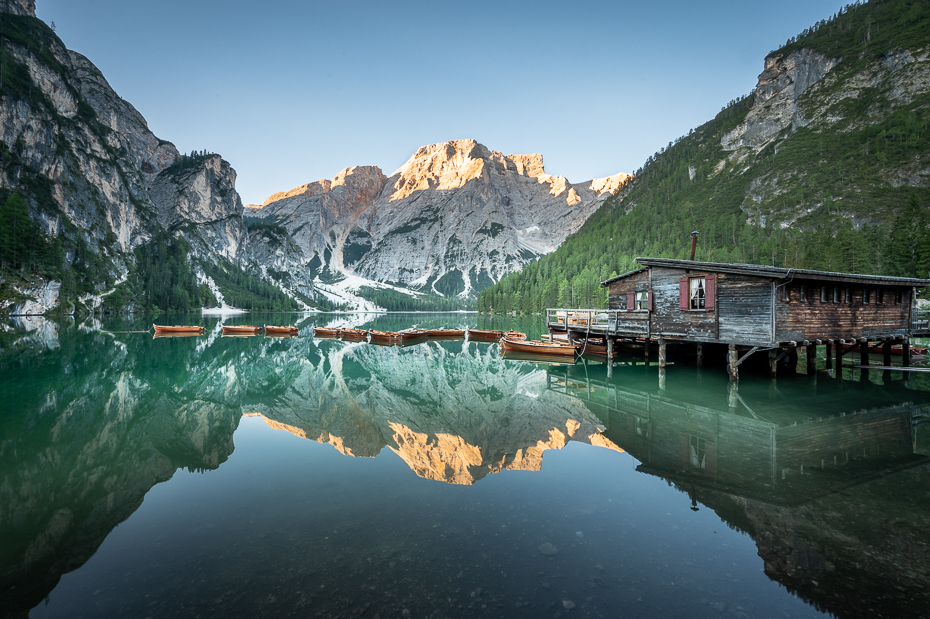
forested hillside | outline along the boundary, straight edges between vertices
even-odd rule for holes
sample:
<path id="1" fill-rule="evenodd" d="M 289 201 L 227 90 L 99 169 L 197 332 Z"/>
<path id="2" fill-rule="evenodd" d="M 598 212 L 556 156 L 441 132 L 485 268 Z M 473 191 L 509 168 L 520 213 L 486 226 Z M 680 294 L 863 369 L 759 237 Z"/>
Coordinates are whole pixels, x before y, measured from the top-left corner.
<path id="1" fill-rule="evenodd" d="M 652 155 L 623 192 L 612 198 L 557 250 L 480 294 L 478 310 L 534 312 L 549 307 L 606 307 L 606 295 L 598 282 L 633 268 L 636 256 L 687 258 L 692 230 L 700 231 L 697 259 L 891 275 L 928 277 L 930 267 L 930 0 L 875 0 L 866 4 L 851 5 L 811 27 L 768 56 L 756 91 L 732 101 L 713 119 Z"/>

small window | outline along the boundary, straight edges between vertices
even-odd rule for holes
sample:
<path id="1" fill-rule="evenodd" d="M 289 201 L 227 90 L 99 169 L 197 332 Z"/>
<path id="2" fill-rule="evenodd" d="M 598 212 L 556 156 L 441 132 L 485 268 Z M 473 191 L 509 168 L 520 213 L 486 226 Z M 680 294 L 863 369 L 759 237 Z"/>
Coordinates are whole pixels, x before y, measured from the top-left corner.
<path id="1" fill-rule="evenodd" d="M 690 436 L 689 455 L 689 462 L 692 467 L 702 469 L 706 469 L 706 447 L 705 440 L 701 438 L 692 435 Z"/>
<path id="2" fill-rule="evenodd" d="M 790 301 L 789 300 L 789 295 L 787 286 L 783 286 L 782 288 L 781 295 L 781 301 L 786 302 Z"/>
<path id="3" fill-rule="evenodd" d="M 839 303 L 839 288 L 834 286 L 833 291 L 833 303 Z"/>
<path id="4" fill-rule="evenodd" d="M 901 304 L 902 302 L 902 291 L 898 290 L 895 295 L 895 304 Z"/>
<path id="5" fill-rule="evenodd" d="M 844 292 L 844 303 L 848 303 L 847 304 L 851 302 L 851 292 L 850 288 L 846 288 Z"/>
<path id="6" fill-rule="evenodd" d="M 863 292 L 863 304 L 869 304 L 870 302 L 870 292 L 872 292 L 868 289 L 864 289 Z"/>
<path id="7" fill-rule="evenodd" d="M 637 291 L 635 294 L 635 301 L 634 310 L 648 310 L 648 293 L 645 291 Z"/>
<path id="8" fill-rule="evenodd" d="M 881 304 L 885 303 L 884 302 L 884 291 L 883 289 L 879 289 L 876 294 L 876 303 Z"/>
<path id="9" fill-rule="evenodd" d="M 800 301 L 803 302 L 807 301 L 806 290 L 806 286 L 801 284 L 799 293 L 800 295 Z"/>
<path id="10" fill-rule="evenodd" d="M 700 277 L 698 278 L 690 278 L 690 286 L 689 291 L 690 309 L 705 309 L 705 302 L 706 282 L 704 277 Z"/>
<path id="11" fill-rule="evenodd" d="M 826 303 L 827 301 L 827 288 L 825 287 L 821 287 L 820 292 L 820 299 L 821 303 Z"/>

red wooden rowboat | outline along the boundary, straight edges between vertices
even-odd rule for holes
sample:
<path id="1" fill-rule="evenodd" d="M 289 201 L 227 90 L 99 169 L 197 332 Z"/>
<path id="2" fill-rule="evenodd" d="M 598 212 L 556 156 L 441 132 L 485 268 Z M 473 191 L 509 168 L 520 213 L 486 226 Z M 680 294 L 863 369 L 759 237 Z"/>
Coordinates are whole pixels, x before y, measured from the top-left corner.
<path id="1" fill-rule="evenodd" d="M 224 336 L 225 334 L 234 335 L 258 335 L 261 331 L 261 327 L 248 325 L 223 325 L 222 329 Z"/>
<path id="2" fill-rule="evenodd" d="M 436 337 L 453 337 L 462 338 L 465 334 L 465 330 L 440 328 L 440 329 L 426 329 L 426 335 L 431 338 Z"/>
<path id="3" fill-rule="evenodd" d="M 314 337 L 338 337 L 340 329 L 336 328 L 332 328 L 314 327 Z"/>
<path id="4" fill-rule="evenodd" d="M 366 340 L 368 336 L 368 332 L 364 330 L 348 328 L 339 329 L 339 335 L 341 339 L 346 340 L 359 341 Z"/>
<path id="5" fill-rule="evenodd" d="M 398 333 L 401 342 L 406 343 L 424 339 L 428 336 L 426 330 L 420 329 L 410 329 L 402 331 Z"/>
<path id="6" fill-rule="evenodd" d="M 154 329 L 156 334 L 203 334 L 205 329 L 203 326 L 166 326 L 153 324 Z"/>
<path id="7" fill-rule="evenodd" d="M 469 339 L 495 340 L 499 340 L 505 334 L 501 331 L 497 330 L 484 330 L 468 328 L 468 335 Z"/>
<path id="8" fill-rule="evenodd" d="M 267 336 L 271 335 L 276 336 L 294 336 L 298 334 L 298 328 L 295 326 L 278 326 L 264 325 L 264 334 Z"/>
<path id="9" fill-rule="evenodd" d="M 503 334 L 503 337 L 507 337 L 512 339 L 521 340 L 525 340 L 527 336 L 525 333 L 511 330 Z"/>
<path id="10" fill-rule="evenodd" d="M 400 341 L 400 335 L 396 332 L 389 332 L 374 330 L 370 330 L 369 333 L 371 343 L 376 344 L 386 344 L 393 345 Z"/>
<path id="11" fill-rule="evenodd" d="M 507 337 L 501 338 L 501 344 L 504 350 L 525 353 L 549 355 L 570 356 L 574 356 L 576 351 L 575 345 L 569 344 L 547 343 L 536 341 L 530 341 Z"/>

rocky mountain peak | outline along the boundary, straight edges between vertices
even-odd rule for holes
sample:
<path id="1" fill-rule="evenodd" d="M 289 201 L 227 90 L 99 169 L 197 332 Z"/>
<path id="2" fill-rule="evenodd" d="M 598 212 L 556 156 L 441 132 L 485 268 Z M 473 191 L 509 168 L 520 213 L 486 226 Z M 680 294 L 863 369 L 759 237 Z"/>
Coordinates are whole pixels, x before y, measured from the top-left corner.
<path id="1" fill-rule="evenodd" d="M 0 0 L 0 13 L 5 13 L 24 16 L 36 17 L 35 8 L 35 0 Z"/>

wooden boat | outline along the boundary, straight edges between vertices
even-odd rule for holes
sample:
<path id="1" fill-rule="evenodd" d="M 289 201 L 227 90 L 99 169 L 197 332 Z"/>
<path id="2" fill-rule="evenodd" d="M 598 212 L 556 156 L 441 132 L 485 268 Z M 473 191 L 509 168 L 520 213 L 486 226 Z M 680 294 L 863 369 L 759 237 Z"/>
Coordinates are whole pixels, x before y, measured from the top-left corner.
<path id="1" fill-rule="evenodd" d="M 406 343 L 426 339 L 427 335 L 426 330 L 420 329 L 407 329 L 409 330 L 400 331 L 398 335 L 402 343 Z"/>
<path id="2" fill-rule="evenodd" d="M 467 330 L 469 339 L 482 340 L 496 341 L 502 338 L 504 334 L 502 331 L 496 330 L 484 330 L 469 328 Z"/>
<path id="3" fill-rule="evenodd" d="M 400 341 L 400 335 L 396 332 L 389 332 L 374 330 L 370 330 L 369 333 L 371 343 L 385 345 L 383 344 L 393 345 Z"/>
<path id="4" fill-rule="evenodd" d="M 261 331 L 261 327 L 249 325 L 223 325 L 222 330 L 224 335 L 258 335 Z"/>
<path id="5" fill-rule="evenodd" d="M 504 350 L 523 353 L 549 355 L 568 356 L 574 356 L 576 352 L 576 347 L 572 344 L 546 343 L 538 341 L 530 341 L 507 337 L 502 337 L 500 341 Z"/>
<path id="6" fill-rule="evenodd" d="M 511 330 L 504 333 L 502 337 L 507 337 L 512 339 L 523 340 L 527 337 L 525 333 Z"/>
<path id="7" fill-rule="evenodd" d="M 332 328 L 314 327 L 314 337 L 319 337 L 323 338 L 328 337 L 338 337 L 340 329 L 336 328 Z"/>
<path id="8" fill-rule="evenodd" d="M 171 326 L 157 325 L 153 324 L 154 330 L 156 334 L 203 334 L 206 329 L 202 326 L 195 325 L 191 326 Z"/>
<path id="9" fill-rule="evenodd" d="M 440 329 L 426 329 L 426 335 L 431 338 L 438 337 L 461 338 L 465 336 L 465 330 L 440 328 Z"/>
<path id="10" fill-rule="evenodd" d="M 911 360 L 919 360 L 925 358 L 928 353 L 928 348 L 910 346 L 910 354 Z M 849 353 L 858 353 L 859 343 L 849 343 L 844 345 L 844 356 Z M 901 357 L 903 357 L 903 345 L 892 345 L 891 350 L 891 355 Z M 883 347 L 880 346 L 869 352 L 870 357 L 883 355 Z"/>
<path id="11" fill-rule="evenodd" d="M 203 332 L 192 332 L 170 333 L 157 332 L 153 334 L 153 339 L 168 338 L 199 337 Z"/>
<path id="12" fill-rule="evenodd" d="M 360 341 L 367 340 L 368 335 L 368 331 L 364 330 L 348 328 L 339 329 L 339 334 L 340 338 L 345 340 Z"/>
<path id="13" fill-rule="evenodd" d="M 265 336 L 294 336 L 298 334 L 298 328 L 295 326 L 278 326 L 264 325 L 264 332 Z"/>

